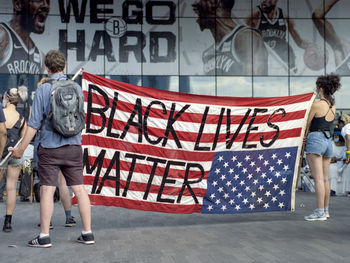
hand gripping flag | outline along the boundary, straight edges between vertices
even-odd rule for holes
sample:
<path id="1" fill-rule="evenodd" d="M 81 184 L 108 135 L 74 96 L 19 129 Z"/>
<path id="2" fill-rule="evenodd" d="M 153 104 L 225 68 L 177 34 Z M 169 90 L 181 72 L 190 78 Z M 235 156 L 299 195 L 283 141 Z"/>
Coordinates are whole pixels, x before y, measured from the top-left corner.
<path id="1" fill-rule="evenodd" d="M 82 85 L 85 98 L 86 126 L 83 135 L 84 163 L 84 182 L 92 204 L 170 213 L 237 213 L 294 210 L 295 187 L 302 144 L 308 113 L 314 98 L 314 93 L 282 97 L 260 98 L 219 97 L 187 94 L 160 90 L 123 83 L 104 78 L 84 72 Z"/>

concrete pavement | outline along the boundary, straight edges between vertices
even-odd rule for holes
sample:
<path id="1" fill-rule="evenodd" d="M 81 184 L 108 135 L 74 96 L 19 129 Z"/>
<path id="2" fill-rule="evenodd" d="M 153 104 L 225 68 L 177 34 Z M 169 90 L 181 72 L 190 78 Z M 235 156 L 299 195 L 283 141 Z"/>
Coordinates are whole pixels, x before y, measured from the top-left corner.
<path id="1" fill-rule="evenodd" d="M 311 213 L 314 208 L 315 200 L 314 194 L 298 191 L 296 197 L 296 212 L 279 212 L 231 215 L 204 215 L 200 214 L 182 215 L 167 214 L 129 210 L 121 208 L 96 206 L 92 208 L 93 231 L 95 236 L 96 244 L 89 246 L 76 243 L 75 239 L 79 236 L 81 225 L 76 205 L 72 211 L 78 222 L 77 226 L 70 228 L 64 227 L 65 216 L 62 207 L 59 203 L 55 203 L 55 209 L 52 221 L 54 228 L 51 233 L 52 248 L 43 249 L 26 247 L 27 241 L 36 236 L 39 232 L 37 225 L 39 221 L 39 203 L 30 204 L 18 202 L 13 218 L 13 232 L 9 233 L 0 232 L 0 262 L 66 262 L 159 263 L 193 263 L 250 262 L 254 263 L 275 262 L 350 262 L 350 197 L 332 197 L 330 209 L 331 218 L 323 222 L 308 222 L 303 220 L 304 215 Z M 1 216 L 5 214 L 5 203 L 0 203 Z M 1 217 L 1 227 L 4 222 Z"/>

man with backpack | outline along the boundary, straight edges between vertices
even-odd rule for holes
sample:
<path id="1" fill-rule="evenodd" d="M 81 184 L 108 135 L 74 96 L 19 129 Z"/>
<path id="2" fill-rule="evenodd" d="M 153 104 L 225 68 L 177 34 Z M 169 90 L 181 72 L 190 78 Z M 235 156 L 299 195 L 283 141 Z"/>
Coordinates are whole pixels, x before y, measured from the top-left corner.
<path id="1" fill-rule="evenodd" d="M 27 130 L 21 145 L 17 148 L 12 149 L 13 153 L 12 158 L 20 158 L 24 151 L 39 129 L 41 130 L 40 143 L 38 149 L 38 169 L 41 187 L 40 218 L 40 234 L 36 237 L 28 242 L 28 246 L 35 247 L 52 247 L 49 232 L 50 222 L 54 206 L 53 197 L 58 181 L 58 171 L 61 170 L 66 180 L 67 185 L 71 187 L 77 199 L 83 227 L 83 231 L 76 241 L 85 244 L 95 244 L 94 237 L 91 230 L 91 213 L 90 200 L 83 184 L 83 160 L 81 143 L 82 143 L 81 131 L 84 126 L 83 99 L 83 94 L 79 85 L 67 79 L 63 72 L 66 65 L 66 61 L 63 54 L 60 51 L 52 50 L 46 54 L 44 62 L 46 69 L 50 76 L 50 81 L 43 84 L 36 91 L 32 107 L 32 111 Z"/>

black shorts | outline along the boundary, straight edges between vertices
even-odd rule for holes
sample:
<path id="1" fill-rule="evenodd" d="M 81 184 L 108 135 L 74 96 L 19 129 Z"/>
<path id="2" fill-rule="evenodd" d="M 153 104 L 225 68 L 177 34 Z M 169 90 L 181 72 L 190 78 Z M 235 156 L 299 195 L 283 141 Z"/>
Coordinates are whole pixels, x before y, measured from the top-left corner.
<path id="1" fill-rule="evenodd" d="M 57 148 L 43 148 L 40 144 L 37 151 L 38 159 L 38 173 L 41 185 L 54 186 L 58 186 L 58 174 L 59 170 L 61 170 L 66 180 L 67 186 L 75 185 L 79 185 L 83 184 L 83 156 L 82 149 L 81 145 L 67 145 Z"/>

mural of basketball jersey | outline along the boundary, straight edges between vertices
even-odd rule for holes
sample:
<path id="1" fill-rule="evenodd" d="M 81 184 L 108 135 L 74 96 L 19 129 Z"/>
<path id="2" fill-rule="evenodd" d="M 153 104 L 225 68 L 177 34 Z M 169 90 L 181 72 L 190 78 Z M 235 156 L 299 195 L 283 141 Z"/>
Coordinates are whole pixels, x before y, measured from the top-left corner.
<path id="1" fill-rule="evenodd" d="M 291 69 L 295 69 L 295 57 L 294 52 L 289 46 L 287 39 L 287 27 L 286 22 L 284 18 L 283 12 L 281 8 L 276 8 L 276 14 L 275 18 L 271 20 L 265 15 L 260 6 L 257 7 L 260 13 L 260 20 L 257 28 L 261 35 L 264 41 L 271 49 L 275 51 L 280 58 L 287 64 L 289 59 L 290 63 L 289 64 Z M 290 51 L 290 56 L 288 59 L 288 51 Z"/>
<path id="2" fill-rule="evenodd" d="M 28 50 L 25 44 L 22 40 L 12 28 L 6 23 L 0 23 L 0 27 L 1 27 L 7 32 L 9 40 L 9 44 L 5 54 L 0 64 L 0 73 L 5 74 L 39 74 L 43 72 L 43 57 L 35 43 L 32 49 Z"/>
<path id="3" fill-rule="evenodd" d="M 213 45 L 204 51 L 202 57 L 203 63 L 203 67 L 205 74 L 210 75 L 238 75 L 242 74 L 242 64 L 236 54 L 234 45 L 235 41 L 237 35 L 244 30 L 252 30 L 244 25 L 239 25 L 231 31 L 231 33 L 227 34 L 216 47 Z"/>

